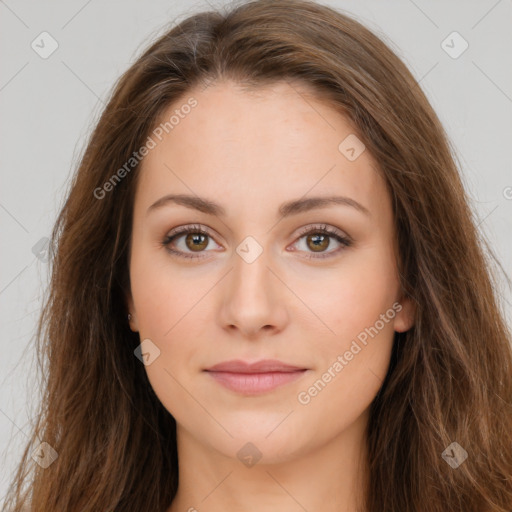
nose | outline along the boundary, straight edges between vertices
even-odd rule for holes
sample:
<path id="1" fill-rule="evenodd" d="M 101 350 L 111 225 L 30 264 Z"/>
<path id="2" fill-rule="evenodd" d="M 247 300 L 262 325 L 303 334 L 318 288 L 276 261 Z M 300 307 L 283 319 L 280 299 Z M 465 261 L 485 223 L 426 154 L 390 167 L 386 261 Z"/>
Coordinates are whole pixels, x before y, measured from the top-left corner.
<path id="1" fill-rule="evenodd" d="M 223 329 L 239 333 L 240 337 L 253 340 L 283 331 L 288 319 L 288 313 L 286 305 L 286 293 L 290 293 L 274 271 L 265 250 L 253 261 L 245 260 L 236 253 L 233 256 L 233 266 L 221 290 L 222 300 L 219 318 Z"/>

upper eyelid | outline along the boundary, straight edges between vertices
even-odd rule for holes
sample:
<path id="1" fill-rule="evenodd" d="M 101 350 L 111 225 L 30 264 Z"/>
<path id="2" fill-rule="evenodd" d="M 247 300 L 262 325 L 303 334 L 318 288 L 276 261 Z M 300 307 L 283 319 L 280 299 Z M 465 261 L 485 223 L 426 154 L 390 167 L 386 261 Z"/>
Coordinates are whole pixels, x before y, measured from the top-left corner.
<path id="1" fill-rule="evenodd" d="M 337 235 L 343 238 L 352 239 L 352 237 L 339 228 L 326 223 L 316 223 L 299 228 L 295 235 L 301 237 L 311 232 L 316 230 L 320 231 L 324 230 L 333 231 L 328 235 Z M 166 233 L 165 238 L 177 237 L 186 234 L 187 230 L 196 230 L 214 238 L 214 236 L 211 229 L 201 224 L 191 224 L 189 225 L 184 225 L 173 229 Z"/>

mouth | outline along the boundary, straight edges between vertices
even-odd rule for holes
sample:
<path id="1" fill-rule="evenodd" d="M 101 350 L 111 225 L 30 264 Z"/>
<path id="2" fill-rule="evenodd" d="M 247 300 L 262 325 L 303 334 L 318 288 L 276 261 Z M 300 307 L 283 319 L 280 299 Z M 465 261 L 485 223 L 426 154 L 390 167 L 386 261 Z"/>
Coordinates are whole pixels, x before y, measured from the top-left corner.
<path id="1" fill-rule="evenodd" d="M 254 363 L 249 363 L 239 360 L 235 360 L 221 363 L 204 370 L 210 376 L 219 384 L 235 392 L 246 395 L 256 395 L 269 392 L 279 387 L 292 382 L 298 379 L 306 373 L 308 369 L 286 364 L 280 361 L 274 360 L 265 360 Z"/>

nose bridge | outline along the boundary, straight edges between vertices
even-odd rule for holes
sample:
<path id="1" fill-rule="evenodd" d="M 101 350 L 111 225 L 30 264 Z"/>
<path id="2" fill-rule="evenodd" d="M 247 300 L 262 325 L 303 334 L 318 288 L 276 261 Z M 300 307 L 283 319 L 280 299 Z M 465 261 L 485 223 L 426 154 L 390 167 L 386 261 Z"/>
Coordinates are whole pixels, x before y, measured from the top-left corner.
<path id="1" fill-rule="evenodd" d="M 271 326 L 279 330 L 283 329 L 281 324 L 285 317 L 282 302 L 279 298 L 279 282 L 268 267 L 272 267 L 269 250 L 263 248 L 261 244 L 251 237 L 247 237 L 239 244 L 233 257 L 233 267 L 228 279 L 228 285 L 224 291 L 222 319 L 224 326 L 235 326 L 246 335 L 258 332 L 262 327 Z"/>
<path id="2" fill-rule="evenodd" d="M 234 268 L 232 274 L 232 289 L 233 295 L 238 295 L 238 301 L 247 299 L 252 300 L 270 299 L 269 294 L 272 293 L 270 281 L 272 277 L 271 273 L 268 268 L 270 263 L 269 258 L 269 252 L 268 248 L 264 248 L 254 237 L 248 236 L 239 244 L 234 255 Z"/>

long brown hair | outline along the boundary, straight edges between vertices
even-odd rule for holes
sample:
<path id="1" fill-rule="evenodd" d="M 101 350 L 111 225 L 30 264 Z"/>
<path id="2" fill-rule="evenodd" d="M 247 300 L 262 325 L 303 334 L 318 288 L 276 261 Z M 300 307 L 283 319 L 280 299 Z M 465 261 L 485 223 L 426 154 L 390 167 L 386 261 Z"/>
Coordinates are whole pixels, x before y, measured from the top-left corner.
<path id="1" fill-rule="evenodd" d="M 404 333 L 396 333 L 390 367 L 380 391 L 372 403 L 368 428 L 369 472 L 365 509 L 369 512 L 508 512 L 512 511 L 512 341 L 496 291 L 497 281 L 489 256 L 493 252 L 478 231 L 446 133 L 426 97 L 405 65 L 382 40 L 348 15 L 311 1 L 259 0 L 230 6 L 229 10 L 192 15 L 159 37 L 119 79 L 83 154 L 51 237 L 51 280 L 36 336 L 44 394 L 31 439 L 10 488 L 8 509 L 38 511 L 165 511 L 177 492 L 178 474 L 175 421 L 157 398 L 134 351 L 141 341 L 127 323 L 128 253 L 138 164 L 107 190 L 104 186 L 147 140 L 162 112 L 194 87 L 223 77 L 251 87 L 279 80 L 300 80 L 354 122 L 358 135 L 379 164 L 392 198 L 398 245 L 401 285 L 416 304 L 415 327 Z M 30 455 L 42 440 L 59 454 L 47 469 L 33 462 Z M 446 449 L 451 457 L 465 449 L 468 458 L 455 468 L 447 462 Z"/>

